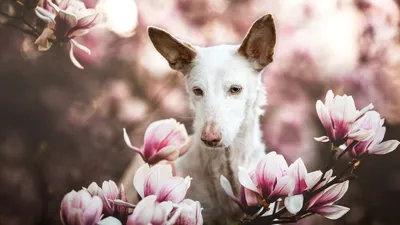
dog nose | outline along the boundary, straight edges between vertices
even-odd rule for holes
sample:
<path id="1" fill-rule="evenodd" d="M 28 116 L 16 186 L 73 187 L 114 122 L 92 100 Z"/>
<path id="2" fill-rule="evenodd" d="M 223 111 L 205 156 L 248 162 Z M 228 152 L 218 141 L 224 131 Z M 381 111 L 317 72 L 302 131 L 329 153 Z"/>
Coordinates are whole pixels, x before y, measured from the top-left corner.
<path id="1" fill-rule="evenodd" d="M 214 147 L 218 146 L 221 142 L 221 136 L 220 132 L 216 130 L 212 130 L 208 131 L 204 130 L 201 135 L 201 139 L 205 145 L 209 146 L 210 147 Z"/>

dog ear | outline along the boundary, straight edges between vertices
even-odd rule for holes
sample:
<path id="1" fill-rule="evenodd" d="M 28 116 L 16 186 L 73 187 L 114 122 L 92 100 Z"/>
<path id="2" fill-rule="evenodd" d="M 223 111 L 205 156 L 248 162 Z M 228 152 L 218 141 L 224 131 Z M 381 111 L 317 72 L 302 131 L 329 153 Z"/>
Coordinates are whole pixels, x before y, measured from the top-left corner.
<path id="1" fill-rule="evenodd" d="M 190 69 L 192 60 L 196 57 L 196 52 L 194 48 L 189 44 L 177 39 L 167 32 L 159 28 L 153 27 L 148 27 L 148 33 L 149 37 L 157 51 L 167 60 L 171 68 L 180 71 L 185 75 Z"/>
<path id="2" fill-rule="evenodd" d="M 252 26 L 248 32 L 246 36 L 238 50 L 239 54 L 240 54 L 249 60 L 257 71 L 260 71 L 266 66 L 273 61 L 274 47 L 276 43 L 276 34 L 274 22 L 273 17 L 269 14 L 258 19 Z"/>

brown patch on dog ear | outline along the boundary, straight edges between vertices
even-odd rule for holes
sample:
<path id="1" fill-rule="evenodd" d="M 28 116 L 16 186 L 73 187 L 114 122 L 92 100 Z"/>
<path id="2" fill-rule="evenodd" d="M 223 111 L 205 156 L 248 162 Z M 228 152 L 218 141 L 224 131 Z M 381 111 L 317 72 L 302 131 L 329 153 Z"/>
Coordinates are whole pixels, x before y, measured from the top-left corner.
<path id="1" fill-rule="evenodd" d="M 252 26 L 249 31 L 238 50 L 240 54 L 248 59 L 253 65 L 254 69 L 260 71 L 266 66 L 273 61 L 274 47 L 276 43 L 276 32 L 273 18 L 270 13 L 258 19 Z"/>
<path id="2" fill-rule="evenodd" d="M 149 37 L 157 51 L 167 60 L 171 68 L 180 71 L 185 74 L 190 70 L 192 60 L 196 57 L 196 52 L 194 48 L 189 44 L 179 40 L 167 32 L 159 28 L 153 27 L 148 27 L 148 33 Z"/>

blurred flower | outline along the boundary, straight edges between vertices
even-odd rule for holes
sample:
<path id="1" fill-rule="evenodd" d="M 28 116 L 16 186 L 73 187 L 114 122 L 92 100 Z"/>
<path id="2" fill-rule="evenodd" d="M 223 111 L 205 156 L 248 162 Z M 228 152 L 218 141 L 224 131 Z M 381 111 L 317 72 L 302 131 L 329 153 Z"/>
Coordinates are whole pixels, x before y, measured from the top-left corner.
<path id="1" fill-rule="evenodd" d="M 101 199 L 97 196 L 91 196 L 86 190 L 81 190 L 77 192 L 76 191 L 72 191 L 65 195 L 61 203 L 60 215 L 61 221 L 63 225 L 95 225 L 100 219 L 103 207 Z"/>
<path id="2" fill-rule="evenodd" d="M 190 199 L 185 199 L 179 204 L 182 209 L 179 216 L 175 222 L 174 225 L 202 225 L 203 223 L 203 218 L 201 213 L 202 209 L 200 204 L 198 201 L 194 201 Z"/>
<path id="3" fill-rule="evenodd" d="M 136 5 L 135 1 L 131 0 L 100 0 L 96 6 L 96 10 L 102 13 L 105 17 L 105 23 L 108 29 L 122 37 L 130 37 L 134 34 L 138 21 L 138 14 Z"/>
<path id="4" fill-rule="evenodd" d="M 157 195 L 157 202 L 170 201 L 174 203 L 178 203 L 182 201 L 185 197 L 187 191 L 190 186 L 191 181 L 191 177 L 187 176 L 186 178 L 172 176 L 172 169 L 171 165 L 164 165 L 158 164 L 150 168 L 148 164 L 144 164 L 136 171 L 133 182 L 134 186 L 138 193 L 142 198 L 146 197 L 150 195 Z"/>
<path id="5" fill-rule="evenodd" d="M 132 214 L 128 216 L 127 225 L 162 225 L 166 224 L 169 215 L 173 208 L 172 203 L 170 202 L 160 202 L 162 203 L 156 202 L 157 196 L 153 195 L 150 195 L 140 201 L 137 205 Z"/>
<path id="6" fill-rule="evenodd" d="M 349 186 L 349 180 L 341 183 L 334 185 L 311 198 L 308 204 L 306 209 L 321 215 L 329 219 L 335 220 L 341 217 L 345 214 L 350 210 L 349 208 L 337 205 L 333 205 L 336 201 L 340 200 L 347 191 Z"/>
<path id="7" fill-rule="evenodd" d="M 329 90 L 326 96 L 325 105 L 319 99 L 316 104 L 317 114 L 323 125 L 326 131 L 328 136 L 323 136 L 315 139 L 318 141 L 325 142 L 329 141 L 333 142 L 337 146 L 343 144 L 346 140 L 348 138 L 361 141 L 371 137 L 372 133 L 370 130 L 365 130 L 358 127 L 354 125 L 354 122 L 362 116 L 369 110 L 373 108 L 373 105 L 371 104 L 367 106 L 360 111 L 356 110 L 354 101 L 352 97 L 346 95 L 342 96 L 336 95 L 335 98 L 333 92 Z"/>
<path id="8" fill-rule="evenodd" d="M 58 6 L 50 1 L 46 2 L 52 7 L 56 14 L 54 14 L 41 7 L 36 7 L 35 11 L 37 16 L 48 23 L 48 27 L 44 29 L 44 30 L 40 36 L 35 42 L 39 47 L 39 51 L 47 51 L 51 46 L 51 40 L 57 39 L 58 41 L 63 42 L 69 41 L 71 45 L 70 52 L 70 58 L 74 65 L 83 70 L 83 68 L 73 55 L 73 47 L 75 46 L 89 54 L 90 54 L 90 50 L 86 47 L 78 43 L 74 38 L 80 36 L 87 34 L 91 29 L 101 21 L 101 15 L 93 9 L 86 9 L 86 8 L 83 2 L 76 0 L 64 0 L 60 2 Z"/>
<path id="9" fill-rule="evenodd" d="M 135 151 L 140 154 L 144 161 L 150 164 L 155 164 L 163 160 L 173 161 L 186 152 L 191 143 L 186 130 L 183 124 L 178 123 L 175 119 L 166 119 L 157 121 L 150 124 L 145 133 L 144 140 L 144 144 L 142 149 L 137 148 L 132 145 L 125 129 L 124 130 L 124 139 L 127 145 Z"/>
<path id="10" fill-rule="evenodd" d="M 376 154 L 380 155 L 389 153 L 396 149 L 400 143 L 398 140 L 390 140 L 383 142 L 382 141 L 386 132 L 386 128 L 383 124 L 385 119 L 381 119 L 380 114 L 375 111 L 368 112 L 356 122 L 357 126 L 363 129 L 367 130 L 371 130 L 374 132 L 374 136 L 366 140 L 356 143 L 349 151 L 350 157 L 357 158 L 365 153 L 372 154 Z M 348 144 L 352 144 L 350 143 L 354 141 L 349 139 Z"/>
<path id="11" fill-rule="evenodd" d="M 288 166 L 286 161 L 282 155 L 279 155 L 274 152 L 270 152 L 262 158 L 260 162 L 257 165 L 254 172 L 252 170 L 248 171 L 245 168 L 239 167 L 239 174 L 238 176 L 240 184 L 244 187 L 244 195 L 248 206 L 269 204 L 277 200 L 282 197 L 286 197 L 293 192 L 294 186 L 295 185 L 292 178 L 288 174 Z"/>

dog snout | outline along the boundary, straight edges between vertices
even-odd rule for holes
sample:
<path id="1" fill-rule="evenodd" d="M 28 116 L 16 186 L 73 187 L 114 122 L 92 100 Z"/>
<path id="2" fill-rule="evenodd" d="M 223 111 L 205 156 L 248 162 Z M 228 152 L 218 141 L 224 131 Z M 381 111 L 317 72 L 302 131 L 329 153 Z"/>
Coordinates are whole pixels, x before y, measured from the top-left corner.
<path id="1" fill-rule="evenodd" d="M 221 132 L 219 128 L 215 123 L 211 123 L 210 125 L 206 125 L 201 134 L 201 139 L 204 144 L 210 147 L 215 147 L 220 145 L 221 141 Z"/>

